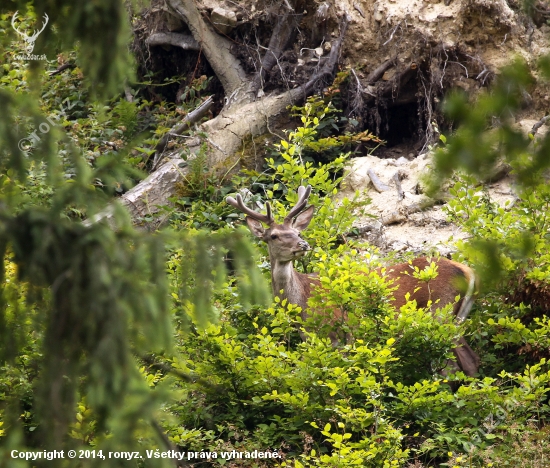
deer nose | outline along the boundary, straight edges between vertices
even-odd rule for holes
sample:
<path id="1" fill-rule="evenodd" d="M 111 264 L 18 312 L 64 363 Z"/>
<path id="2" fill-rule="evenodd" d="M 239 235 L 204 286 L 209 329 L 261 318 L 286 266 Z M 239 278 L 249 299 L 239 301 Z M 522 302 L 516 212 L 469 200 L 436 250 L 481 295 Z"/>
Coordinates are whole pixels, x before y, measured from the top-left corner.
<path id="1" fill-rule="evenodd" d="M 298 247 L 302 249 L 303 251 L 307 251 L 310 250 L 310 246 L 309 245 L 306 241 L 302 240 L 298 242 Z"/>

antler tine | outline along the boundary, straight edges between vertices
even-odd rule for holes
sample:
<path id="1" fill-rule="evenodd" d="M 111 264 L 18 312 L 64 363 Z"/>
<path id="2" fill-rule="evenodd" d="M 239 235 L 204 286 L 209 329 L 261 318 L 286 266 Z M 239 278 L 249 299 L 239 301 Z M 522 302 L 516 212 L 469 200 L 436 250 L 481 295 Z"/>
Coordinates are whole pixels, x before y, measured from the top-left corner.
<path id="1" fill-rule="evenodd" d="M 308 187 L 300 186 L 298 189 L 298 200 L 296 204 L 287 215 L 284 220 L 284 223 L 287 224 L 291 223 L 293 218 L 299 214 L 303 210 L 306 205 L 312 189 L 311 185 L 306 186 Z"/>
<path id="2" fill-rule="evenodd" d="M 257 212 L 247 207 L 244 203 L 242 198 L 240 194 L 237 194 L 235 199 L 229 196 L 226 198 L 226 202 L 231 205 L 238 209 L 244 213 L 251 218 L 269 225 L 273 224 L 274 220 L 271 209 L 270 204 L 266 202 L 266 207 L 267 211 L 266 215 Z"/>

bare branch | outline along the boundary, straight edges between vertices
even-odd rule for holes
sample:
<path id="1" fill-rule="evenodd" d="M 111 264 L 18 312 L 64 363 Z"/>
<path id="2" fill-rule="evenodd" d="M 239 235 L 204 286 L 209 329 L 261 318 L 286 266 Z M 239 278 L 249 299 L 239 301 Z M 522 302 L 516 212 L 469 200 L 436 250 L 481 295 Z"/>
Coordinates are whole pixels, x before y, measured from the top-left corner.
<path id="1" fill-rule="evenodd" d="M 217 392 L 226 390 L 221 386 L 213 383 L 206 379 L 195 374 L 191 374 L 183 372 L 175 368 L 170 364 L 158 361 L 153 356 L 149 355 L 150 356 L 142 356 L 142 360 L 149 365 L 163 372 L 174 376 L 187 383 L 197 384 L 208 390 Z"/>
<path id="2" fill-rule="evenodd" d="M 175 135 L 179 135 L 193 124 L 197 122 L 209 111 L 213 104 L 213 100 L 211 96 L 204 101 L 201 105 L 186 115 L 182 122 L 178 125 L 170 130 L 167 134 L 165 134 L 157 144 L 155 148 L 155 153 L 152 170 L 156 169 L 163 153 L 171 137 Z"/>
<path id="3" fill-rule="evenodd" d="M 157 46 L 170 45 L 180 47 L 185 50 L 200 50 L 200 46 L 198 42 L 191 36 L 186 34 L 170 32 L 162 32 L 153 34 L 146 39 L 146 44 L 150 46 Z"/>
<path id="4" fill-rule="evenodd" d="M 546 115 L 537 122 L 532 128 L 530 133 L 533 135 L 535 135 L 540 127 L 546 123 L 550 118 L 550 115 Z"/>
<path id="5" fill-rule="evenodd" d="M 367 173 L 374 187 L 377 191 L 381 193 L 381 192 L 388 191 L 390 188 L 384 182 L 383 183 L 372 169 L 368 169 Z"/>
<path id="6" fill-rule="evenodd" d="M 354 1 L 353 6 L 359 13 L 363 18 L 366 18 L 365 14 L 361 6 L 356 2 L 355 3 Z"/>
<path id="7" fill-rule="evenodd" d="M 60 73 L 65 70 L 70 68 L 74 68 L 76 65 L 73 63 L 65 63 L 59 67 L 54 71 L 50 72 L 49 76 L 54 76 Z"/>
<path id="8" fill-rule="evenodd" d="M 260 135 L 265 132 L 270 120 L 282 113 L 291 105 L 303 99 L 314 90 L 317 83 L 322 79 L 330 79 L 337 64 L 349 18 L 345 16 L 341 23 L 341 35 L 334 43 L 328 58 L 323 65 L 320 71 L 306 84 L 283 93 L 264 97 L 256 101 L 239 101 L 242 105 L 231 107 L 225 106 L 217 116 L 200 126 L 200 130 L 208 134 L 208 141 L 212 148 L 209 154 L 209 165 L 214 167 L 218 164 L 229 162 L 230 158 L 237 158 L 236 154 L 238 149 L 242 147 L 243 139 L 250 135 Z M 166 204 L 168 199 L 175 193 L 177 182 L 182 180 L 187 168 L 181 167 L 183 160 L 176 157 L 158 165 L 158 169 L 122 196 L 121 201 L 126 207 L 134 218 L 141 217 L 140 213 L 158 211 L 157 205 Z M 189 142 L 188 146 L 191 152 L 198 148 L 198 143 Z M 166 0 L 179 5 L 184 0 Z M 229 164 L 235 164 L 235 159 Z"/>
<path id="9" fill-rule="evenodd" d="M 399 201 L 403 200 L 404 198 L 404 192 L 402 188 L 399 171 L 397 171 L 392 178 L 395 184 Z"/>
<path id="10" fill-rule="evenodd" d="M 377 82 L 383 75 L 394 63 L 397 57 L 398 56 L 394 56 L 394 57 L 387 60 L 380 65 L 368 75 L 365 81 L 368 83 Z"/>
<path id="11" fill-rule="evenodd" d="M 280 17 L 274 29 L 266 52 L 262 60 L 260 68 L 254 79 L 252 86 L 252 90 L 255 96 L 262 85 L 263 79 L 266 73 L 270 71 L 276 63 L 290 39 L 297 26 L 302 18 L 301 14 L 286 13 Z"/>
<path id="12" fill-rule="evenodd" d="M 297 97 L 305 94 L 306 96 L 312 93 L 318 82 L 322 79 L 331 77 L 337 64 L 345 35 L 350 19 L 349 14 L 344 14 L 340 23 L 340 35 L 333 45 L 328 58 L 319 72 L 314 75 L 308 82 L 292 90 L 291 89 L 292 96 Z"/>
<path id="13" fill-rule="evenodd" d="M 226 96 L 230 95 L 245 84 L 248 80 L 245 72 L 236 58 L 231 51 L 231 42 L 227 39 L 215 33 L 210 26 L 203 19 L 193 0 L 165 0 L 167 5 L 175 15 L 185 21 L 191 32 L 195 40 L 200 44 L 200 48 L 219 79 L 224 89 Z"/>

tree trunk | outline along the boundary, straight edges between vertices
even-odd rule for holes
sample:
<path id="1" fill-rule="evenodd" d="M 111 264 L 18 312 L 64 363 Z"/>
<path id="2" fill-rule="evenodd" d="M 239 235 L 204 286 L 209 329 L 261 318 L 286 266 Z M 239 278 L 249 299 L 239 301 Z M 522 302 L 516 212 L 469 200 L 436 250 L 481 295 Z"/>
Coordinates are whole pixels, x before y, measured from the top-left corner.
<path id="1" fill-rule="evenodd" d="M 226 104 L 218 116 L 200 125 L 199 132 L 206 134 L 206 138 L 193 138 L 186 144 L 190 155 L 194 155 L 205 141 L 208 146 L 208 166 L 226 172 L 228 168 L 236 166 L 238 162 L 237 152 L 242 146 L 243 140 L 266 133 L 270 124 L 284 112 L 290 105 L 298 103 L 313 92 L 316 85 L 321 79 L 331 77 L 337 64 L 349 19 L 346 14 L 340 22 L 340 33 L 322 67 L 307 83 L 282 93 L 258 96 L 265 72 L 275 65 L 298 23 L 299 15 L 290 21 L 285 14 L 274 29 L 259 72 L 252 76 L 247 76 L 236 57 L 232 54 L 229 40 L 217 34 L 204 20 L 192 0 L 165 0 L 169 10 L 187 24 L 195 40 L 222 84 L 226 97 Z M 182 182 L 187 172 L 187 164 L 179 154 L 162 155 L 168 139 L 164 137 L 157 147 L 154 166 L 159 168 L 128 192 L 121 199 L 134 220 L 157 211 L 157 206 L 167 204 L 169 198 L 175 195 L 178 182 Z M 167 45 L 178 41 L 177 36 L 156 34 L 151 43 L 161 44 L 164 37 Z M 187 126 L 179 124 L 170 134 L 176 134 Z"/>
<path id="2" fill-rule="evenodd" d="M 406 0 L 341 0 L 337 2 L 322 2 L 315 0 L 275 0 L 271 2 L 198 0 L 155 0 L 151 13 L 167 11 L 176 28 L 151 22 L 149 36 L 145 41 L 151 48 L 160 45 L 197 50 L 208 62 L 219 79 L 225 95 L 224 109 L 213 119 L 198 128 L 206 136 L 188 141 L 190 153 L 205 143 L 209 146 L 209 166 L 227 170 L 238 163 L 236 154 L 245 140 L 267 133 L 276 119 L 284 116 L 286 106 L 299 103 L 313 91 L 319 80 L 332 74 L 341 52 L 341 40 L 350 20 L 345 58 L 351 74 L 344 106 L 346 115 L 359 123 L 358 131 L 367 129 L 388 141 L 387 149 L 378 148 L 380 157 L 393 158 L 392 145 L 408 154 L 422 152 L 438 139 L 433 123 L 439 128 L 444 125 L 438 105 L 450 89 L 461 89 L 474 94 L 488 85 L 503 62 L 517 54 L 530 58 L 535 50 L 545 50 L 548 40 L 504 0 L 454 0 L 450 2 L 426 2 L 414 10 Z M 182 181 L 186 171 L 185 163 L 178 154 L 169 154 L 168 140 L 190 126 L 188 122 L 182 122 L 158 142 L 154 162 L 154 172 L 121 199 L 135 217 L 156 211 L 156 204 L 164 205 L 174 193 L 178 181 Z M 265 84 L 279 67 L 284 78 L 290 77 L 286 87 L 277 93 L 265 94 Z M 214 9 L 225 5 L 234 10 L 236 26 L 214 18 Z M 240 62 L 238 54 L 244 51 L 243 45 L 254 51 L 250 63 Z M 533 105 L 538 115 L 544 115 L 544 99 L 534 100 Z M 266 27 L 272 28 L 271 41 L 266 34 Z M 178 31 L 183 22 L 189 31 Z M 338 32 L 338 18 L 343 18 Z"/>

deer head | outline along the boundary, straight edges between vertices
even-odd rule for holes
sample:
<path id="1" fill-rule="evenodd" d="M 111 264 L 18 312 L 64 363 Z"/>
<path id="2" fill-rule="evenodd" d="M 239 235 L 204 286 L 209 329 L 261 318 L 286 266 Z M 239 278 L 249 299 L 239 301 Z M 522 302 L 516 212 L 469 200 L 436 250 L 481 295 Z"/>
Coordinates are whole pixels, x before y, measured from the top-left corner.
<path id="1" fill-rule="evenodd" d="M 251 232 L 257 237 L 267 243 L 271 259 L 281 263 L 288 263 L 305 254 L 310 248 L 309 244 L 301 238 L 300 233 L 307 228 L 313 216 L 314 209 L 313 205 L 304 210 L 311 191 L 311 186 L 305 187 L 301 186 L 298 190 L 298 201 L 285 218 L 283 224 L 275 223 L 270 204 L 266 202 L 266 215 L 258 213 L 244 205 L 241 195 L 237 194 L 235 199 L 231 197 L 227 197 L 226 201 L 247 215 L 246 222 Z M 267 229 L 262 225 L 267 224 Z"/>
<path id="2" fill-rule="evenodd" d="M 245 206 L 241 196 L 237 193 L 236 198 L 227 197 L 227 202 L 247 215 L 246 220 L 248 226 L 253 235 L 267 243 L 270 258 L 272 274 L 272 287 L 274 295 L 287 299 L 292 303 L 299 305 L 304 311 L 307 306 L 307 300 L 311 291 L 311 278 L 307 275 L 295 271 L 293 267 L 293 261 L 302 256 L 311 249 L 309 244 L 301 238 L 300 233 L 307 228 L 313 216 L 314 206 L 306 207 L 311 190 L 311 186 L 300 186 L 298 190 L 298 201 L 285 218 L 282 224 L 276 224 L 270 204 L 266 202 L 266 214 L 259 213 Z"/>
<path id="3" fill-rule="evenodd" d="M 33 30 L 33 34 L 30 36 L 23 32 L 19 31 L 15 25 L 15 20 L 18 15 L 18 11 L 16 11 L 12 18 L 11 23 L 13 28 L 18 34 L 22 36 L 27 45 L 26 44 L 26 49 L 28 54 L 32 54 L 36 40 L 40 34 L 45 28 L 48 23 L 49 19 L 48 15 L 44 13 L 44 23 L 41 29 L 37 31 L 38 30 Z"/>

